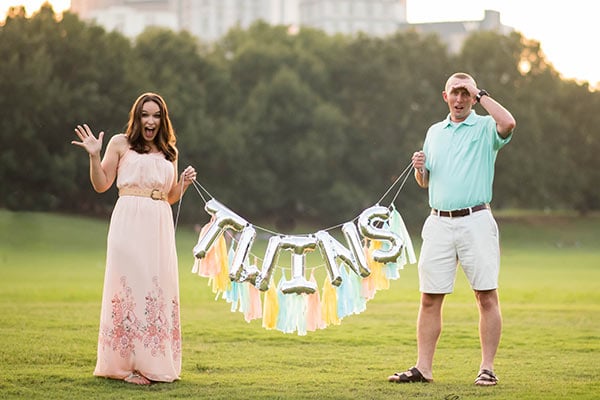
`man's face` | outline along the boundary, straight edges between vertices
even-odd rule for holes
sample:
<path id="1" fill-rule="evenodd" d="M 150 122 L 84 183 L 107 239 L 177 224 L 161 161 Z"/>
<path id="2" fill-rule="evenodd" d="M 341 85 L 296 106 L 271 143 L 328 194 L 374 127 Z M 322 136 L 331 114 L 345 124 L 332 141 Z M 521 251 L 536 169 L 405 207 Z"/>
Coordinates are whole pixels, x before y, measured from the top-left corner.
<path id="1" fill-rule="evenodd" d="M 475 104 L 476 100 L 471 94 L 467 88 L 467 86 L 474 86 L 472 81 L 465 79 L 452 78 L 448 83 L 446 89 L 443 93 L 444 100 L 448 105 L 452 122 L 460 122 L 466 119 L 469 115 L 474 104 Z"/>

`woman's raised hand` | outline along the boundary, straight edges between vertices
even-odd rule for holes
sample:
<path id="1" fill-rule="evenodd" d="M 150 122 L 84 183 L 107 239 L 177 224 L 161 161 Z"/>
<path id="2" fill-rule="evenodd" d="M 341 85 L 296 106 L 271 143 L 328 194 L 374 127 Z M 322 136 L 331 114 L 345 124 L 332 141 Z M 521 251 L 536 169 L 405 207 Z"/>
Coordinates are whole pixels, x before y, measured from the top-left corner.
<path id="1" fill-rule="evenodd" d="M 75 140 L 71 142 L 73 144 L 83 148 L 92 156 L 96 155 L 100 155 L 104 133 L 103 131 L 98 134 L 98 138 L 96 138 L 91 130 L 87 124 L 83 124 L 83 126 L 79 125 L 75 128 L 75 133 L 81 141 L 77 141 Z"/>

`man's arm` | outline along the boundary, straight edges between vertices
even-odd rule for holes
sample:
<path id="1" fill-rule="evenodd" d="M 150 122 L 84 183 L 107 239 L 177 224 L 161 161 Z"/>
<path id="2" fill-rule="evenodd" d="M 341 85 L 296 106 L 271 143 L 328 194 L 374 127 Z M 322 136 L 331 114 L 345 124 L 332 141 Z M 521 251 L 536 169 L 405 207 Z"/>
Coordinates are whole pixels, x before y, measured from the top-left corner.
<path id="1" fill-rule="evenodd" d="M 510 112 L 499 103 L 488 95 L 485 95 L 480 98 L 480 103 L 482 106 L 495 121 L 498 134 L 505 139 L 513 131 L 516 126 L 516 121 Z"/>
<path id="2" fill-rule="evenodd" d="M 422 170 L 418 169 L 415 169 L 415 178 L 418 185 L 423 188 L 427 188 L 429 179 L 428 178 L 428 172 L 424 167 Z"/>
<path id="3" fill-rule="evenodd" d="M 429 179 L 427 170 L 425 167 L 425 155 L 423 151 L 418 151 L 413 154 L 412 159 L 412 163 L 415 170 L 415 179 L 419 186 L 423 188 L 427 188 Z"/>

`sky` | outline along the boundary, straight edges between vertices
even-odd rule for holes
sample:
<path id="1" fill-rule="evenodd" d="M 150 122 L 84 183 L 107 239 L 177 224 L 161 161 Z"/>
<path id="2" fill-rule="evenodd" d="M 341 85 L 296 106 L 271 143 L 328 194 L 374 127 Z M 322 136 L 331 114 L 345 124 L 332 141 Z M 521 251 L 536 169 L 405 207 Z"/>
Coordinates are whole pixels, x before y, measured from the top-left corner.
<path id="1" fill-rule="evenodd" d="M 461 0 L 457 1 L 439 0 L 407 0 L 407 19 L 412 23 L 463 20 L 483 20 L 485 10 L 499 11 L 502 24 L 509 26 L 520 32 L 527 38 L 540 41 L 542 50 L 548 59 L 564 78 L 590 82 L 592 87 L 600 86 L 600 53 L 597 48 L 600 37 L 600 2 L 595 0 L 577 0 L 559 1 L 537 0 Z"/>
<path id="2" fill-rule="evenodd" d="M 600 53 L 597 49 L 597 38 L 600 38 L 600 1 L 592 0 L 574 0 L 562 1 L 534 0 L 407 0 L 407 18 L 410 23 L 452 21 L 475 21 L 483 19 L 485 10 L 500 11 L 501 22 L 519 31 L 527 38 L 539 41 L 547 58 L 561 74 L 564 78 L 590 82 L 591 87 L 600 87 Z M 25 5 L 27 12 L 37 11 L 44 0 L 0 0 L 0 12 L 4 14 L 10 6 Z M 71 0 L 50 0 L 57 13 L 69 8 Z"/>

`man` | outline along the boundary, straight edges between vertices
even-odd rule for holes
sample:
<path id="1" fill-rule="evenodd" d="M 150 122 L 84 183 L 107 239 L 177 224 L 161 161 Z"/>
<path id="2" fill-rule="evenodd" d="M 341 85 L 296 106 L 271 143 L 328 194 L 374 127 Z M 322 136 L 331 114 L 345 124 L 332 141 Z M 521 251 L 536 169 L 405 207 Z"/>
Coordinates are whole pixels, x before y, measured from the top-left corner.
<path id="1" fill-rule="evenodd" d="M 422 152 L 415 152 L 412 158 L 417 183 L 429 191 L 429 201 L 432 211 L 425 222 L 422 231 L 423 242 L 418 266 L 421 296 L 421 300 L 417 323 L 417 338 L 418 358 L 415 366 L 402 373 L 396 373 L 388 378 L 391 383 L 433 382 L 432 363 L 442 324 L 442 307 L 445 295 L 453 292 L 458 262 L 462 267 L 474 291 L 479 311 L 479 332 L 482 358 L 475 385 L 497 385 L 498 379 L 494 372 L 494 360 L 501 336 L 502 321 L 497 290 L 500 258 L 498 228 L 490 209 L 495 160 L 498 150 L 510 141 L 516 122 L 512 115 L 484 90 L 480 90 L 472 77 L 464 73 L 455 73 L 447 81 L 442 95 L 449 108 L 448 118 L 429 127 Z M 479 116 L 471 109 L 478 102 L 490 115 Z"/>

